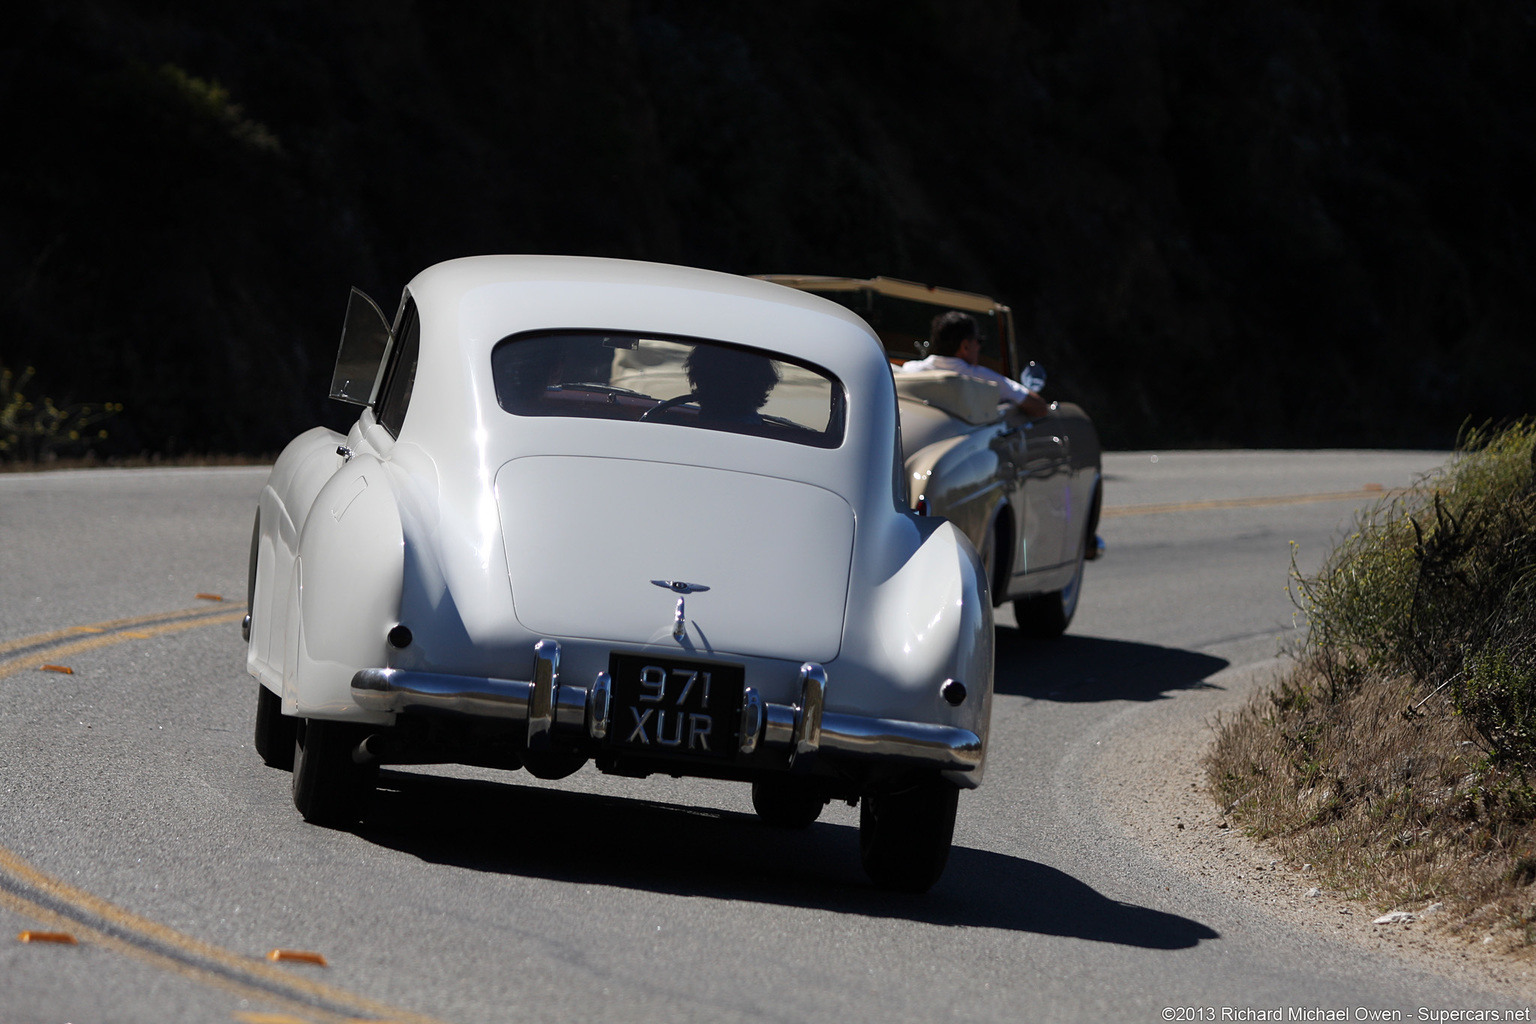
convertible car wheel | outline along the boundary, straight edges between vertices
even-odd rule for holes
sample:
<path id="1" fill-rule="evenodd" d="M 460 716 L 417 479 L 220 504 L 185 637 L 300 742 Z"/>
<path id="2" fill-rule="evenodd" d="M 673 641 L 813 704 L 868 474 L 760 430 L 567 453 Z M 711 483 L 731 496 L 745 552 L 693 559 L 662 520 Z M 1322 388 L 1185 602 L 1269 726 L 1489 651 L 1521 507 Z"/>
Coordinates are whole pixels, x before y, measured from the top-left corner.
<path id="1" fill-rule="evenodd" d="M 881 887 L 912 892 L 924 892 L 936 883 L 944 869 L 951 845 L 958 803 L 958 788 L 935 777 L 906 789 L 867 794 L 861 801 L 860 844 L 863 867 L 871 879 Z"/>
<path id="2" fill-rule="evenodd" d="M 979 553 L 979 558 L 988 586 L 992 604 L 995 606 L 1001 603 L 1007 587 L 1007 578 L 1000 574 L 1001 562 L 999 552 L 1012 550 L 1003 526 L 1000 520 L 988 533 Z"/>
<path id="3" fill-rule="evenodd" d="M 307 822 L 328 827 L 347 827 L 361 820 L 365 802 L 375 785 L 377 770 L 376 765 L 359 765 L 353 761 L 352 752 L 367 733 L 346 723 L 323 720 L 307 720 L 297 732 L 293 771 L 293 797 L 295 806 Z"/>
<path id="4" fill-rule="evenodd" d="M 1015 615 L 1020 631 L 1028 636 L 1043 639 L 1053 639 L 1062 635 L 1070 624 L 1079 600 L 1084 572 L 1087 538 L 1079 543 L 1073 575 L 1069 583 L 1061 590 L 1017 599 L 1014 603 Z"/>
<path id="5" fill-rule="evenodd" d="M 293 770 L 297 724 L 297 719 L 281 715 L 281 698 L 259 682 L 257 686 L 258 693 L 254 733 L 254 745 L 257 752 L 267 766 L 288 771 Z"/>
<path id="6" fill-rule="evenodd" d="M 754 782 L 752 786 L 752 802 L 757 814 L 765 823 L 784 828 L 806 828 L 818 819 L 827 801 L 826 797 L 792 779 L 769 779 Z"/>

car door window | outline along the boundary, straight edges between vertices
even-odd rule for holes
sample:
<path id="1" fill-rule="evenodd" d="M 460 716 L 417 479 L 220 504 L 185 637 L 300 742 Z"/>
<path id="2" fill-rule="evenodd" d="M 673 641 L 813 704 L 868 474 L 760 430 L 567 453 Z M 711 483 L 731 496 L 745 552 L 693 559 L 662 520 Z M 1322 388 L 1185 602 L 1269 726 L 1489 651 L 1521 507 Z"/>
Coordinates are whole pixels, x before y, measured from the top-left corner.
<path id="1" fill-rule="evenodd" d="M 403 424 L 413 388 L 418 359 L 420 334 L 419 320 L 414 302 L 408 300 L 402 313 L 402 321 L 397 334 L 399 341 L 382 385 L 376 411 L 378 422 L 394 437 L 398 437 Z"/>
<path id="2" fill-rule="evenodd" d="M 329 397 L 351 404 L 367 406 L 374 401 L 392 335 L 389 322 L 374 300 L 354 286 L 351 290 Z"/>

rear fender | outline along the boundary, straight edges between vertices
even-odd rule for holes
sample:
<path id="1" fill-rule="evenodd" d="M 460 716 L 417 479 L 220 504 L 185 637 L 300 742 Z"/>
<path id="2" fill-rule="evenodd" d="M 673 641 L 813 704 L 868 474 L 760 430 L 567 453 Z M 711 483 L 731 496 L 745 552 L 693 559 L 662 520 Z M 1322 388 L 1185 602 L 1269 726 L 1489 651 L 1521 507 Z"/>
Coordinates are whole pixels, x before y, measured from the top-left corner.
<path id="1" fill-rule="evenodd" d="M 253 576 L 247 583 L 251 623 L 247 655 L 247 670 L 273 691 L 282 695 L 285 675 L 291 675 L 293 662 L 289 654 L 294 634 L 287 628 L 296 608 L 289 602 L 302 523 L 320 490 L 344 463 L 335 450 L 343 436 L 319 426 L 295 438 L 279 456 L 258 499 L 252 564 Z"/>
<path id="2" fill-rule="evenodd" d="M 1002 463 L 997 451 L 989 442 L 997 431 L 988 428 L 933 445 L 909 459 L 907 465 L 909 487 L 915 509 L 918 497 L 926 499 L 926 515 L 948 518 L 979 550 L 999 508 L 1007 501 Z"/>
<path id="3" fill-rule="evenodd" d="M 301 716 L 389 723 L 389 714 L 364 712 L 352 700 L 350 686 L 353 675 L 361 668 L 387 665 L 387 633 L 398 622 L 404 558 L 401 519 L 394 491 L 380 462 L 371 456 L 361 455 L 349 461 L 320 491 L 304 525 L 295 575 L 298 610 L 295 662 L 285 697 L 285 709 Z"/>
<path id="4" fill-rule="evenodd" d="M 979 559 L 970 541 L 950 522 L 937 523 L 903 565 L 873 590 L 845 644 L 845 656 L 829 667 L 828 709 L 907 721 L 926 722 L 969 729 L 985 740 L 989 726 L 993 684 L 993 619 Z M 958 707 L 949 705 L 940 693 L 946 679 L 962 682 L 967 696 Z M 981 772 L 966 773 L 961 785 L 976 786 Z"/>

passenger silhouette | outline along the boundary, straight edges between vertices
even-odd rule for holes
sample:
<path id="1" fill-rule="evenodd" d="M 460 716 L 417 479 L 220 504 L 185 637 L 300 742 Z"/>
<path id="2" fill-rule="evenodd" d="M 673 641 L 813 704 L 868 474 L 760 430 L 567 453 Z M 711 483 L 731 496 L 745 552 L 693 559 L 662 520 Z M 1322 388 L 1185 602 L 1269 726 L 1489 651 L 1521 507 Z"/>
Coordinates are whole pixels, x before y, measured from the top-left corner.
<path id="1" fill-rule="evenodd" d="M 769 394 L 780 380 L 778 371 L 768 357 L 740 350 L 710 345 L 697 345 L 686 359 L 685 368 L 699 410 L 700 423 L 754 423 L 762 421 L 758 412 L 766 402 Z"/>

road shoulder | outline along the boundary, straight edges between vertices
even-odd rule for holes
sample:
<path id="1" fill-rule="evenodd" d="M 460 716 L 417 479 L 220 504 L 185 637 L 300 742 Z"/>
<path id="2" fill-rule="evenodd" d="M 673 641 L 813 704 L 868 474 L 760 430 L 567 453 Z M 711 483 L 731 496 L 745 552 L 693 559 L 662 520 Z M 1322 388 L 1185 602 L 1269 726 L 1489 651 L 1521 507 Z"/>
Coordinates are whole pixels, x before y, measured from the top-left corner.
<path id="1" fill-rule="evenodd" d="M 1232 826 L 1208 788 L 1202 762 L 1223 716 L 1231 716 L 1279 675 L 1289 662 L 1277 659 L 1225 670 L 1207 679 L 1208 687 L 1177 691 L 1167 699 L 1134 708 L 1113 722 L 1115 756 L 1096 758 L 1089 774 L 1092 791 L 1110 826 L 1116 825 L 1155 856 L 1207 888 L 1262 909 L 1290 925 L 1397 957 L 1412 966 L 1440 973 L 1456 981 L 1513 997 L 1536 1000 L 1536 966 L 1484 951 L 1459 937 L 1435 931 L 1432 918 L 1408 924 L 1374 925 L 1383 910 L 1327 890 L 1304 865 L 1288 863 Z"/>

